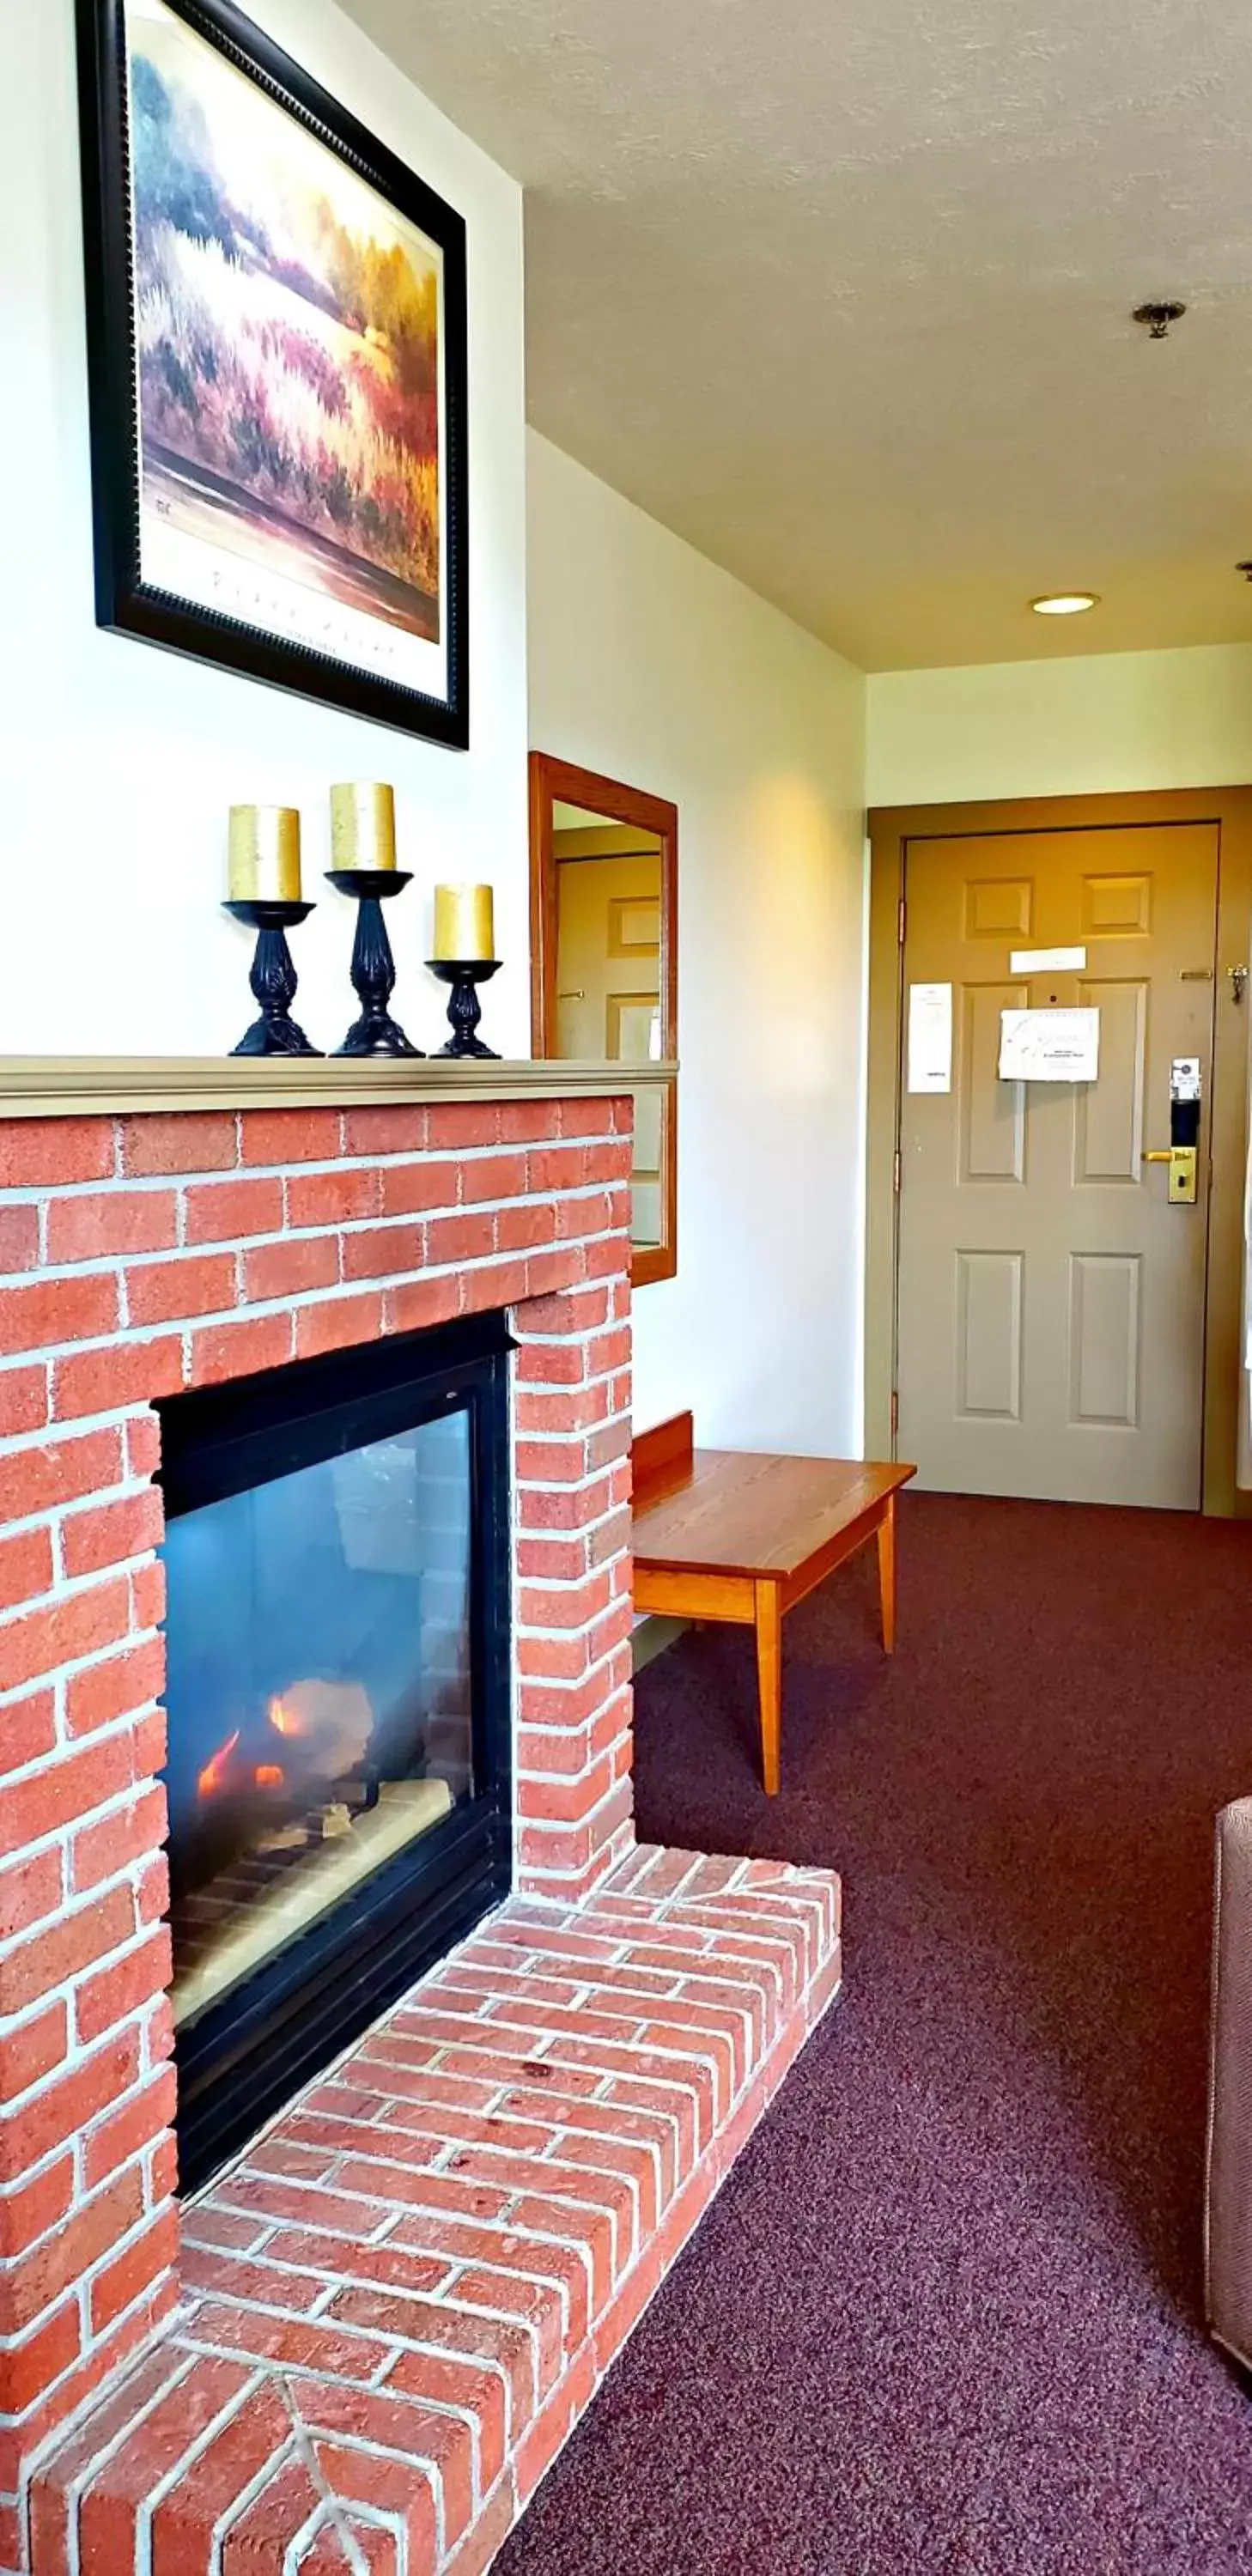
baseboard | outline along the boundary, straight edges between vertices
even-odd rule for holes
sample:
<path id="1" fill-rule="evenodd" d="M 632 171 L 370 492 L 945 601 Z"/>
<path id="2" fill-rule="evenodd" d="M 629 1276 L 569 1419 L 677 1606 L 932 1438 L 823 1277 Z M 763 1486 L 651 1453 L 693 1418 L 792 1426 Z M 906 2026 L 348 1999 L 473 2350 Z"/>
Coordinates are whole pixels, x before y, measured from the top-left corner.
<path id="1" fill-rule="evenodd" d="M 633 1667 L 636 1675 L 674 1643 L 690 1628 L 691 1622 L 686 1619 L 656 1614 L 645 1614 L 639 1618 L 632 1633 Z"/>

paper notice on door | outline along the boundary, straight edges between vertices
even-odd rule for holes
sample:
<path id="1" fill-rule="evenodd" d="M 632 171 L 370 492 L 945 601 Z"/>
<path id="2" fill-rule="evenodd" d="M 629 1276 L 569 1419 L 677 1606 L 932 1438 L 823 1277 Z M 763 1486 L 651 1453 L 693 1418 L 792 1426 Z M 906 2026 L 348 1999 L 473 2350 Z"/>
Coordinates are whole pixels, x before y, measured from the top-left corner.
<path id="1" fill-rule="evenodd" d="M 935 1094 L 950 1092 L 952 1061 L 952 987 L 950 983 L 913 983 L 909 988 L 907 1067 L 908 1093 Z"/>
<path id="2" fill-rule="evenodd" d="M 1014 975 L 1041 972 L 1056 972 L 1085 971 L 1087 963 L 1087 949 L 1083 946 L 1071 946 L 1011 951 L 1009 960 L 1010 972 Z"/>
<path id="3" fill-rule="evenodd" d="M 999 1075 L 1002 1080 L 1061 1082 L 1091 1082 L 1098 1076 L 1100 1014 L 1098 1008 L 1010 1010 L 1002 1010 Z"/>

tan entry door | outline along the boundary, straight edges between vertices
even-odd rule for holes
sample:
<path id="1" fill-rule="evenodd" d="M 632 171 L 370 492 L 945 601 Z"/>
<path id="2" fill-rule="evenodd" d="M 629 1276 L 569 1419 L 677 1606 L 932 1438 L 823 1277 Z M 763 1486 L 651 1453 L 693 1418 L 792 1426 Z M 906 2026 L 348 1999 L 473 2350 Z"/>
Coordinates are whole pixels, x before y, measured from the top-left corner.
<path id="1" fill-rule="evenodd" d="M 898 1326 L 899 1455 L 917 1461 L 922 1484 L 943 1490 L 1198 1509 L 1201 1499 L 1209 1116 L 1214 1002 L 1218 829 L 1206 823 L 910 839 L 906 857 L 904 1074 L 901 1099 Z M 997 1075 L 1003 1010 L 1088 1005 L 1100 1011 L 1098 1079 L 1089 1084 L 1004 1081 Z M 1202 1089 L 1198 1199 L 1193 1207 L 1168 1203 L 1168 1167 L 1142 1158 L 1169 1144 L 1171 1062 L 1199 1058 Z M 951 1091 L 919 1095 L 908 1087 L 908 988 L 919 982 L 953 987 Z M 1013 951 L 1085 948 L 1082 969 L 1012 971 Z"/>

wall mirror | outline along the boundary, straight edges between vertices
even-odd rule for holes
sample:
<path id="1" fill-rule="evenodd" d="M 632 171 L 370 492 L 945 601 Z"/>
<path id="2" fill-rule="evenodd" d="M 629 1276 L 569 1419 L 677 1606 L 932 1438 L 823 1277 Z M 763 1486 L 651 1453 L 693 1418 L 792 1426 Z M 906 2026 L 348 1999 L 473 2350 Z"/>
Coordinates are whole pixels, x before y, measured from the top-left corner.
<path id="1" fill-rule="evenodd" d="M 664 800 L 538 752 L 531 754 L 532 1044 L 536 1057 L 619 1062 L 625 1067 L 673 1065 L 677 1056 L 677 808 Z M 632 1215 L 635 1286 L 676 1274 L 677 1079 L 673 1072 L 637 1085 Z"/>

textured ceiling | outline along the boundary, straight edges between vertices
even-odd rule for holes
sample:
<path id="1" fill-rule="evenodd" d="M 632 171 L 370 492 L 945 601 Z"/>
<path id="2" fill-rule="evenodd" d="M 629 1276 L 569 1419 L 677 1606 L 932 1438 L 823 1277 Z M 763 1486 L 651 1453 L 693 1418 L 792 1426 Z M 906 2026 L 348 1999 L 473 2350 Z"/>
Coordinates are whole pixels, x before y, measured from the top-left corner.
<path id="1" fill-rule="evenodd" d="M 349 0 L 357 19 L 447 112 L 526 185 L 530 410 L 535 426 L 653 514 L 868 669 L 1252 638 L 1252 593 L 1231 568 L 1252 550 L 1252 12 L 1242 0 L 566 0 Z M 1152 345 L 1127 316 L 1143 296 L 1178 293 L 1192 309 L 1168 341 Z M 1030 595 L 1077 584 L 1103 594 L 1095 615 L 1063 623 L 1030 616 Z"/>

